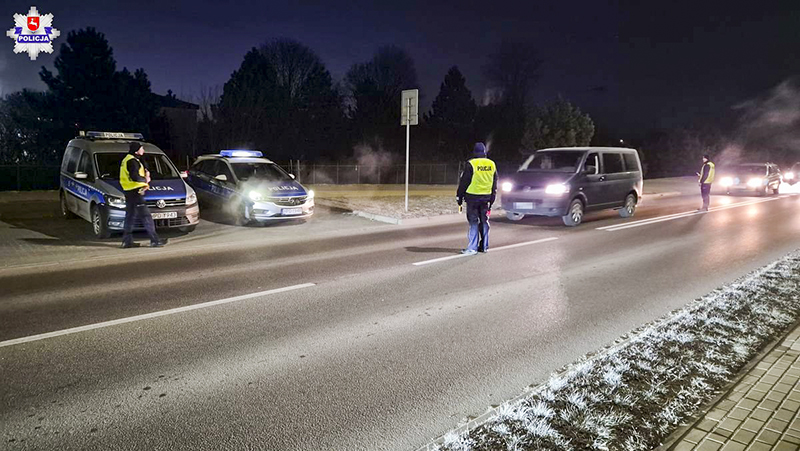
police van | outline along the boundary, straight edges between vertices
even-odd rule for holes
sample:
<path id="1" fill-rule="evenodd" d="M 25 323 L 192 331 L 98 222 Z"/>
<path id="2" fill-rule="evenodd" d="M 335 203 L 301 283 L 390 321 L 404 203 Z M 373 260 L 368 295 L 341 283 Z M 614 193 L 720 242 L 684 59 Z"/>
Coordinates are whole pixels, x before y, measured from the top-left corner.
<path id="1" fill-rule="evenodd" d="M 286 172 L 279 166 L 263 156 L 262 151 L 246 150 L 223 150 L 218 154 L 199 157 L 189 170 L 187 182 L 194 187 L 202 203 L 221 207 L 232 214 L 237 224 L 243 225 L 254 221 L 263 222 L 280 220 L 308 218 L 314 213 L 314 190 L 308 190 L 295 180 L 295 176 Z"/>
<path id="2" fill-rule="evenodd" d="M 140 142 L 146 151 L 142 159 L 151 176 L 150 186 L 144 196 L 157 228 L 177 228 L 185 232 L 192 232 L 199 221 L 199 209 L 195 191 L 185 183 L 180 173 L 164 152 L 153 144 L 143 142 L 143 135 L 138 133 L 98 132 L 79 132 L 79 136 L 69 142 L 62 161 L 60 176 L 60 200 L 62 215 L 66 218 L 80 217 L 90 222 L 95 236 L 99 238 L 108 238 L 112 232 L 123 231 L 126 203 L 119 179 L 121 162 L 128 153 L 130 142 Z M 133 230 L 143 230 L 142 224 L 137 222 Z"/>

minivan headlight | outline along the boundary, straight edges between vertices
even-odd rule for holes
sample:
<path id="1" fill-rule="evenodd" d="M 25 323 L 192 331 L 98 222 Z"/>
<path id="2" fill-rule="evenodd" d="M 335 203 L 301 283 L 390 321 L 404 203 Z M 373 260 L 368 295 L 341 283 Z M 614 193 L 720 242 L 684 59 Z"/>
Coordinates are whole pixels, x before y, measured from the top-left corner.
<path id="1" fill-rule="evenodd" d="M 569 186 L 564 184 L 553 184 L 547 186 L 545 190 L 546 194 L 555 195 L 563 195 L 569 191 Z"/>
<path id="2" fill-rule="evenodd" d="M 108 204 L 112 207 L 120 209 L 125 209 L 126 207 L 126 203 L 124 198 L 113 196 L 109 196 L 107 197 L 108 201 Z"/>
<path id="3" fill-rule="evenodd" d="M 188 205 L 193 205 L 198 202 L 197 201 L 197 197 L 196 192 L 192 189 L 190 187 L 187 193 L 185 204 Z"/>
<path id="4" fill-rule="evenodd" d="M 509 182 L 503 182 L 501 186 L 502 191 L 504 192 L 508 192 L 512 191 L 513 187 L 513 183 Z"/>

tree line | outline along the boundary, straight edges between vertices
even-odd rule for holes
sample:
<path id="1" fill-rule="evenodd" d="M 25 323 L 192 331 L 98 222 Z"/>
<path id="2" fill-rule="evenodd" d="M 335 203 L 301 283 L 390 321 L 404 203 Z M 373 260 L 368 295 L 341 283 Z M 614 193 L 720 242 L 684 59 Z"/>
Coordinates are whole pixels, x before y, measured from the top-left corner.
<path id="1" fill-rule="evenodd" d="M 277 161 L 296 159 L 314 162 L 353 160 L 363 153 L 380 153 L 391 159 L 404 155 L 405 134 L 400 125 L 400 91 L 419 87 L 414 59 L 399 46 L 381 46 L 368 61 L 353 64 L 341 81 L 336 82 L 315 51 L 295 40 L 282 38 L 269 41 L 248 51 L 228 81 L 216 92 L 210 89 L 194 100 L 201 106 L 193 153 L 197 155 L 225 148 L 259 148 Z M 169 146 L 165 121 L 144 69 L 119 69 L 106 37 L 94 27 L 70 32 L 54 61 L 54 73 L 43 67 L 39 74 L 47 89 L 41 92 L 26 89 L 6 95 L 0 102 L 0 164 L 58 164 L 67 141 L 83 130 L 140 131 L 154 144 Z M 533 45 L 503 41 L 487 59 L 482 71 L 491 93 L 488 100 L 477 103 L 457 65 L 449 69 L 432 104 L 412 133 L 412 158 L 420 162 L 452 162 L 468 157 L 474 141 L 487 141 L 493 159 L 517 163 L 521 152 L 556 146 L 589 145 L 594 134 L 594 123 L 588 115 L 562 97 L 546 105 L 534 105 L 530 99 L 543 66 Z"/>

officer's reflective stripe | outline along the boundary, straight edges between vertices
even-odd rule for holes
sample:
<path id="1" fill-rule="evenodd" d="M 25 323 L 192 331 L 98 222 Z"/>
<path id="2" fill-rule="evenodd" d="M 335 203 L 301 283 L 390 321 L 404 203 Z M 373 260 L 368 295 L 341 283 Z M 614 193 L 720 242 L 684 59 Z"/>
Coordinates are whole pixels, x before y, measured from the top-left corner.
<path id="1" fill-rule="evenodd" d="M 147 186 L 147 183 L 133 181 L 130 176 L 127 166 L 129 161 L 135 158 L 134 156 L 129 154 L 122 161 L 120 168 L 120 183 L 123 191 L 130 191 Z M 145 176 L 145 172 L 143 164 L 139 163 L 139 176 L 143 179 Z"/>
<path id="2" fill-rule="evenodd" d="M 492 189 L 496 167 L 494 162 L 487 158 L 476 158 L 469 160 L 469 162 L 473 170 L 472 180 L 466 191 L 468 194 L 479 195 L 488 195 L 492 193 Z"/>
<path id="3" fill-rule="evenodd" d="M 714 180 L 715 176 L 715 167 L 714 163 L 710 162 L 707 162 L 703 167 L 701 171 L 700 179 L 702 179 L 702 175 L 705 169 L 705 166 L 708 165 L 709 169 L 708 176 L 705 181 L 704 184 L 712 184 Z"/>

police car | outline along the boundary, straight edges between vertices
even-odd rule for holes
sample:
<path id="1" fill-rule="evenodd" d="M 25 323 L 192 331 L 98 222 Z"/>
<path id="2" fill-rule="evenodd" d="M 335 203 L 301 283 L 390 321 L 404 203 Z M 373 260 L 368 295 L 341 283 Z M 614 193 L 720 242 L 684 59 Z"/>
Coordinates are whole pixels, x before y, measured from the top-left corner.
<path id="1" fill-rule="evenodd" d="M 126 202 L 119 180 L 121 162 L 128 153 L 129 143 L 139 141 L 146 150 L 142 159 L 151 176 L 150 188 L 146 191 L 144 196 L 157 228 L 177 228 L 185 232 L 193 231 L 199 220 L 199 209 L 195 191 L 185 183 L 179 172 L 164 152 L 153 144 L 143 142 L 143 136 L 139 133 L 95 132 L 82 132 L 68 143 L 62 162 L 60 174 L 60 199 L 62 215 L 66 218 L 80 217 L 90 222 L 95 236 L 99 238 L 107 238 L 114 231 L 123 231 Z M 142 230 L 142 224 L 136 223 L 133 229 Z"/>
<path id="2" fill-rule="evenodd" d="M 279 166 L 263 156 L 262 152 L 249 150 L 222 150 L 219 154 L 200 156 L 189 170 L 187 181 L 196 191 L 202 202 L 222 207 L 232 214 L 238 223 L 243 225 L 253 221 L 264 222 L 268 221 L 307 218 L 314 213 L 314 190 L 308 190 L 295 180 L 295 176 L 286 172 Z"/>

